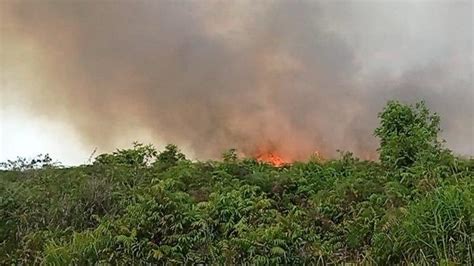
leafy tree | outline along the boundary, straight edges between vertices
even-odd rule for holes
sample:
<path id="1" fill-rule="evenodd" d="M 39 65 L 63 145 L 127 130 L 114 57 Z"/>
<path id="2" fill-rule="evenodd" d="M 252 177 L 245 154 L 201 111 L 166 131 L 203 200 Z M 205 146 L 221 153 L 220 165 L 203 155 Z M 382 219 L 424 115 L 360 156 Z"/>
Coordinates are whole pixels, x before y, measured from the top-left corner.
<path id="1" fill-rule="evenodd" d="M 440 117 L 435 113 L 430 113 L 424 102 L 419 102 L 414 105 L 406 105 L 396 101 L 390 101 L 381 113 L 379 113 L 380 125 L 375 131 L 375 135 L 380 138 L 380 159 L 383 165 L 395 169 L 403 169 L 411 166 L 424 155 L 432 153 L 439 153 L 441 145 L 437 138 L 440 131 Z"/>
<path id="2" fill-rule="evenodd" d="M 123 165 L 127 165 L 137 167 L 143 167 L 149 165 L 156 156 L 157 152 L 152 145 L 144 145 L 134 141 L 132 149 L 119 149 L 111 154 L 102 154 L 96 157 L 95 163 L 105 165 L 110 164 Z"/>
<path id="3" fill-rule="evenodd" d="M 180 151 L 177 146 L 172 144 L 168 144 L 165 148 L 165 150 L 160 153 L 157 157 L 157 161 L 164 164 L 171 166 L 176 165 L 177 162 L 186 159 L 184 154 L 180 152 Z"/>
<path id="4" fill-rule="evenodd" d="M 14 170 L 21 171 L 35 169 L 48 168 L 61 166 L 59 162 L 54 162 L 52 158 L 51 158 L 49 154 L 39 154 L 33 158 L 28 159 L 24 157 L 19 157 L 15 160 L 8 160 L 5 162 L 0 162 L 0 167 L 9 170 Z"/>

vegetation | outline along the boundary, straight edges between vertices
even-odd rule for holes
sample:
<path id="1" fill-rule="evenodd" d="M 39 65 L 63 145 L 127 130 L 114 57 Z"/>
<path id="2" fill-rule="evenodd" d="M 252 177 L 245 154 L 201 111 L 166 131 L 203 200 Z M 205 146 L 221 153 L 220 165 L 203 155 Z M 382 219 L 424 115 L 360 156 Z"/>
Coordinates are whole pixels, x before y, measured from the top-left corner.
<path id="1" fill-rule="evenodd" d="M 237 158 L 235 149 L 225 152 L 222 161 L 195 162 L 186 159 L 176 146 L 168 145 L 164 151 L 158 152 L 152 146 L 135 143 L 133 148 L 98 156 L 92 164 L 68 168 L 59 167 L 48 157 L 33 161 L 9 162 L 3 165 L 6 170 L 0 172 L 0 260 L 2 264 L 144 264 L 148 263 L 259 264 L 285 264 L 372 263 L 473 264 L 474 160 L 455 156 L 438 141 L 439 116 L 430 113 L 422 102 L 413 107 L 390 101 L 380 116 L 381 122 L 375 133 L 380 139 L 380 162 L 359 160 L 350 153 L 342 153 L 339 159 L 325 160 L 314 159 L 278 167 L 247 158 Z"/>

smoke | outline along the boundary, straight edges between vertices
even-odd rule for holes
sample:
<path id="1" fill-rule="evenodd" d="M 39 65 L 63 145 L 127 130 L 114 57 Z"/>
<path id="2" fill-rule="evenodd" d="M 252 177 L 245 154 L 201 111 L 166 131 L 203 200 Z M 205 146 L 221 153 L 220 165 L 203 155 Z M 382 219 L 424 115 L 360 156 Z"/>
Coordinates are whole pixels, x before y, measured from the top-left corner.
<path id="1" fill-rule="evenodd" d="M 283 154 L 292 159 L 303 159 L 315 151 L 331 157 L 337 149 L 350 150 L 363 157 L 372 157 L 378 142 L 371 134 L 378 121 L 376 116 L 388 99 L 401 99 L 410 102 L 424 99 L 431 108 L 441 114 L 445 136 L 451 146 L 459 153 L 474 153 L 473 133 L 472 38 L 472 2 L 409 2 L 385 3 L 293 1 L 237 1 L 233 2 L 207 1 L 7 1 L 2 2 L 2 31 L 1 66 L 4 70 L 2 89 L 9 102 L 26 101 L 22 108 L 28 108 L 33 113 L 72 125 L 82 137 L 84 144 L 104 148 L 114 147 L 119 139 L 144 129 L 159 143 L 174 143 L 194 152 L 201 158 L 211 158 L 230 148 L 236 148 L 247 155 L 266 149 Z"/>

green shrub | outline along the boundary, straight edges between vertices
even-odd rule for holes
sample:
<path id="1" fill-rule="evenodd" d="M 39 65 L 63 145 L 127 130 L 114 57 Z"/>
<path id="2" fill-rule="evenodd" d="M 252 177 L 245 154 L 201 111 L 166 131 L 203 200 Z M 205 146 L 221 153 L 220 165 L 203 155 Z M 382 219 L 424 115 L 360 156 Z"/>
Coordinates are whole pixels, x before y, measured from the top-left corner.
<path id="1" fill-rule="evenodd" d="M 411 203 L 400 213 L 398 217 L 394 217 L 381 228 L 380 232 L 374 235 L 374 252 L 377 261 L 387 263 L 396 263 L 401 261 L 422 262 L 431 264 L 443 261 L 447 263 L 466 264 L 472 264 L 473 252 L 472 242 L 473 224 L 474 218 L 473 214 L 474 206 L 474 187 L 471 182 L 469 187 L 452 186 L 442 187 L 431 193 L 419 201 Z"/>
<path id="2" fill-rule="evenodd" d="M 379 115 L 380 121 L 380 125 L 375 131 L 375 135 L 380 138 L 380 146 L 379 151 L 382 164 L 395 169 L 400 169 L 409 167 L 424 156 L 438 153 L 440 149 L 440 145 L 438 138 L 440 119 L 437 114 L 431 114 L 423 102 L 416 103 L 414 106 L 405 105 L 395 101 L 390 101 L 384 109 Z"/>
<path id="3" fill-rule="evenodd" d="M 235 150 L 226 151 L 222 161 L 197 162 L 186 159 L 176 146 L 168 145 L 161 153 L 151 146 L 134 143 L 133 147 L 98 156 L 92 164 L 66 168 L 56 167 L 48 161 L 22 161 L 6 163 L 8 170 L 0 171 L 0 265 L 78 265 L 101 264 L 135 265 L 152 264 L 312 264 L 473 264 L 474 159 L 455 157 L 438 142 L 439 118 L 429 112 L 422 102 L 412 107 L 391 101 L 380 115 L 381 125 L 375 132 L 381 138 L 380 161 L 362 161 L 349 152 L 341 153 L 340 158 L 328 160 L 314 159 L 277 167 L 249 158 L 239 158 Z"/>

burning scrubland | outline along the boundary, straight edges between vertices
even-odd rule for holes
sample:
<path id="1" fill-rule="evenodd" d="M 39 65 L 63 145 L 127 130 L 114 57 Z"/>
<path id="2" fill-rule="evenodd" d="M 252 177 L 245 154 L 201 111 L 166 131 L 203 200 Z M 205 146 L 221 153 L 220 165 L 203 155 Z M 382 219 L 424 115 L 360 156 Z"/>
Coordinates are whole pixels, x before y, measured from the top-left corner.
<path id="1" fill-rule="evenodd" d="M 285 264 L 289 265 L 363 263 L 386 264 L 472 264 L 472 249 L 474 190 L 474 160 L 455 156 L 439 138 L 440 116 L 430 112 L 422 102 L 412 106 L 393 101 L 388 103 L 379 116 L 380 124 L 374 132 L 380 141 L 379 161 L 363 161 L 347 151 L 336 159 L 316 160 L 290 163 L 290 158 L 269 147 L 256 151 L 254 156 L 240 157 L 238 151 L 232 149 L 224 153 L 222 160 L 204 161 L 190 160 L 173 144 L 158 152 L 153 146 L 135 143 L 133 148 L 98 155 L 92 162 L 82 166 L 63 168 L 47 156 L 28 161 L 23 159 L 0 164 L 5 170 L 0 172 L 0 261 L 6 264 L 48 264 L 57 265 L 105 263 L 112 264 Z"/>

